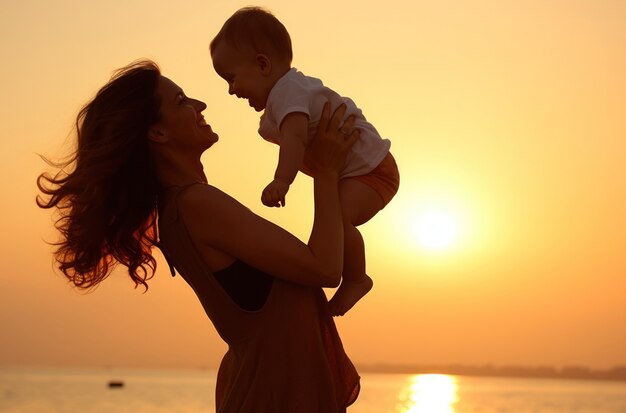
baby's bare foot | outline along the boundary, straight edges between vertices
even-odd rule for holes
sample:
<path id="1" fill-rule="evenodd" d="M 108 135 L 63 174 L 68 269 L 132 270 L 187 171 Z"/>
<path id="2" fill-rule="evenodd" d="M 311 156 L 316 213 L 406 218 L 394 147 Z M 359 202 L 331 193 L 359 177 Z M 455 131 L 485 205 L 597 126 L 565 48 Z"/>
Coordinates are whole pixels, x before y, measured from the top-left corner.
<path id="1" fill-rule="evenodd" d="M 330 311 L 332 316 L 342 316 L 349 310 L 365 295 L 370 291 L 373 285 L 373 281 L 369 276 L 365 275 L 365 278 L 356 282 L 351 282 L 344 279 L 329 303 Z"/>

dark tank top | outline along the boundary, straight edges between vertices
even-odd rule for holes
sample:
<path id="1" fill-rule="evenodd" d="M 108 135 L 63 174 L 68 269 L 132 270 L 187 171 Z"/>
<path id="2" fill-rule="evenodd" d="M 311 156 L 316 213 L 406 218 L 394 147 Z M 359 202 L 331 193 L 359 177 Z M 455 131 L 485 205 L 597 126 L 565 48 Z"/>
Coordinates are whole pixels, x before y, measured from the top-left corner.
<path id="1" fill-rule="evenodd" d="M 233 301 L 241 308 L 248 311 L 255 311 L 260 310 L 266 301 L 273 284 L 273 277 L 237 259 L 229 266 L 213 273 L 214 276 Z"/>
<path id="2" fill-rule="evenodd" d="M 178 208 L 178 196 L 190 187 L 178 187 L 173 195 L 165 200 L 159 211 L 159 244 L 172 271 L 176 270 L 193 290 L 219 335 L 228 345 L 228 350 L 221 361 L 217 376 L 215 392 L 215 413 L 345 413 L 347 407 L 357 398 L 360 387 L 358 373 L 346 354 L 329 310 L 327 301 L 322 288 L 295 284 L 266 274 L 238 261 L 215 274 L 210 269 L 205 258 L 190 235 L 184 212 Z M 218 189 L 198 183 L 193 189 L 199 191 L 214 191 Z M 249 306 L 257 310 L 247 311 L 241 306 Z"/>

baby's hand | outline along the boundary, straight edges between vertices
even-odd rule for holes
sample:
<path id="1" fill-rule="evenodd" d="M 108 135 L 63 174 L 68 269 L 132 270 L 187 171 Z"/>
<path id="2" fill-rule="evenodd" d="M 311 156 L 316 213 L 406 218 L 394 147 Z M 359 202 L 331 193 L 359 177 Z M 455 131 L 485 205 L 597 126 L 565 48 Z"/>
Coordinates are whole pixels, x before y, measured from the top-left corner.
<path id="1" fill-rule="evenodd" d="M 264 205 L 270 207 L 278 207 L 285 206 L 285 195 L 287 194 L 290 185 L 286 182 L 280 179 L 274 179 L 271 183 L 267 185 L 263 191 L 261 200 Z"/>

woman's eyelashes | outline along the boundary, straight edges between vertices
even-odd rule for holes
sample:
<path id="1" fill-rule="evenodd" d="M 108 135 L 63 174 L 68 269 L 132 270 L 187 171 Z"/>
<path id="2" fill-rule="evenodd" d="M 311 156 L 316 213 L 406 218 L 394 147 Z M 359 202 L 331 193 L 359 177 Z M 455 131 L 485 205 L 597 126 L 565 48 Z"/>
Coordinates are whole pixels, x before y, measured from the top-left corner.
<path id="1" fill-rule="evenodd" d="M 182 104 L 188 100 L 188 97 L 183 93 L 181 92 L 176 95 L 176 99 L 175 100 L 176 104 Z"/>

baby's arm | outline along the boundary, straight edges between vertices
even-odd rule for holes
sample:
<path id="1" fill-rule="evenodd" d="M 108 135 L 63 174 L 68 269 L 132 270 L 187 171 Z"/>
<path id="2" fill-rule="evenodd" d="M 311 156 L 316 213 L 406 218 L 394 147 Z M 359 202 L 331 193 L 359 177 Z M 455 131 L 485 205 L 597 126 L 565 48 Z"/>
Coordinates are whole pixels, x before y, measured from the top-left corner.
<path id="1" fill-rule="evenodd" d="M 306 148 L 305 142 L 306 142 L 308 127 L 308 117 L 305 113 L 295 112 L 287 115 L 280 126 L 281 144 L 280 143 L 279 159 L 273 181 L 267 185 L 262 194 L 262 201 L 264 205 L 271 207 L 276 207 L 285 206 L 285 196 L 297 174 L 299 169 L 302 165 Z"/>

